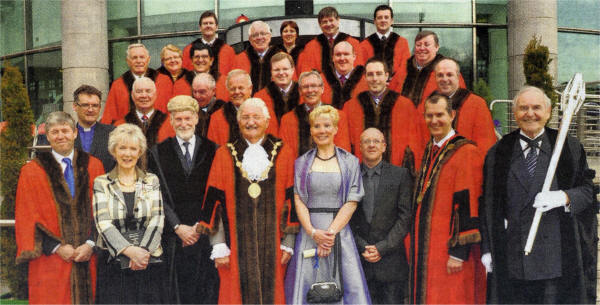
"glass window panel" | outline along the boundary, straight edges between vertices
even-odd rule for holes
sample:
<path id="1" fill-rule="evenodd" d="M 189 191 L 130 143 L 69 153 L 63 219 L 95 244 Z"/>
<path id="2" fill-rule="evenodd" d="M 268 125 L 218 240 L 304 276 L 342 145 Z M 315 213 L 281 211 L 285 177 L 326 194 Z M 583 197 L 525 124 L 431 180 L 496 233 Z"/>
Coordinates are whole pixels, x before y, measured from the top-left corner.
<path id="1" fill-rule="evenodd" d="M 61 1 L 57 0 L 31 0 L 31 27 L 32 31 L 31 36 L 31 44 L 27 44 L 33 48 L 36 48 L 60 44 L 62 35 L 61 22 Z"/>
<path id="2" fill-rule="evenodd" d="M 468 28 L 424 28 L 421 30 L 429 30 L 433 31 L 438 35 L 440 47 L 438 53 L 448 57 L 450 57 L 458 61 L 460 65 L 462 75 L 466 83 L 468 88 L 472 88 L 472 83 L 473 77 L 472 73 L 473 69 L 473 62 L 472 29 Z M 411 46 L 415 45 L 412 41 Z M 414 39 L 414 35 L 412 39 L 413 41 Z"/>
<path id="3" fill-rule="evenodd" d="M 141 41 L 146 47 L 149 50 L 151 58 L 149 66 L 154 69 L 158 69 L 161 65 L 160 57 L 160 53 L 163 47 L 168 44 L 172 44 L 178 47 L 183 51 L 184 47 L 191 42 L 197 38 L 193 37 L 185 36 L 181 37 L 175 37 L 145 40 Z"/>
<path id="4" fill-rule="evenodd" d="M 596 0 L 557 0 L 558 27 L 563 27 L 584 28 L 600 30 L 600 1 Z"/>
<path id="5" fill-rule="evenodd" d="M 183 31 L 198 30 L 198 21 L 201 14 L 207 10 L 214 10 L 214 1 L 202 0 L 191 1 L 189 0 L 143 0 L 142 5 L 142 34 L 148 34 L 163 33 Z M 237 3 L 237 1 L 232 2 Z"/>
<path id="6" fill-rule="evenodd" d="M 413 0 L 391 0 L 394 11 L 394 16 L 395 22 L 408 23 L 406 22 L 419 23 L 435 22 L 440 23 L 472 23 L 471 0 L 422 0 L 417 2 Z"/>
<path id="7" fill-rule="evenodd" d="M 137 35 L 137 1 L 128 0 L 130 1 L 109 0 L 107 1 L 108 21 L 108 38 L 117 38 Z"/>
<path id="8" fill-rule="evenodd" d="M 600 52 L 598 52 L 598 46 L 600 46 L 600 35 L 565 33 L 558 32 L 558 83 L 568 82 L 576 72 L 582 73 L 585 82 L 600 81 Z"/>
<path id="9" fill-rule="evenodd" d="M 314 14 L 316 15 L 323 8 L 329 6 L 335 7 L 340 15 L 357 17 L 370 19 L 371 21 L 373 18 L 373 12 L 377 6 L 383 4 L 387 4 L 387 1 L 365 0 L 314 0 Z M 343 32 L 347 32 L 345 31 L 342 29 Z"/>
<path id="10" fill-rule="evenodd" d="M 507 23 L 507 4 L 508 0 L 476 0 L 476 23 L 482 23 L 505 24 Z"/>
<path id="11" fill-rule="evenodd" d="M 24 30 L 24 0 L 8 0 L 6 1 L 0 1 L 0 55 L 4 55 L 19 52 L 25 50 L 25 46 L 24 41 L 25 37 Z"/>
<path id="12" fill-rule="evenodd" d="M 242 14 L 246 16 L 251 20 L 276 16 L 285 16 L 285 6 L 282 0 L 238 0 L 232 1 L 219 1 L 219 28 L 226 28 L 235 23 L 235 20 Z"/>
<path id="13" fill-rule="evenodd" d="M 136 41 L 123 41 L 119 42 L 115 42 L 109 43 L 109 75 L 111 83 L 119 77 L 125 72 L 129 69 L 126 62 L 126 54 L 127 48 L 129 44 L 136 43 Z"/>
<path id="14" fill-rule="evenodd" d="M 63 100 L 62 67 L 62 56 L 61 51 L 53 51 L 42 53 L 28 55 L 28 82 L 27 86 L 34 117 L 37 125 L 43 122 L 47 114 L 53 111 L 63 110 Z"/>
<path id="15" fill-rule="evenodd" d="M 393 31 L 399 35 L 405 38 L 408 42 L 410 51 L 412 56 L 414 45 L 414 39 L 419 32 L 419 28 L 394 28 Z"/>

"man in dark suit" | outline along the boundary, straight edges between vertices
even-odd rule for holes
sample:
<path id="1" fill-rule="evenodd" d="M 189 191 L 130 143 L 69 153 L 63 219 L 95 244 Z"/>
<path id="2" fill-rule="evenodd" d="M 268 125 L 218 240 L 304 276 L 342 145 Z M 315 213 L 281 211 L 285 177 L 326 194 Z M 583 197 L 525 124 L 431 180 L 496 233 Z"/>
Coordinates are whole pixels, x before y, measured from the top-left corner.
<path id="1" fill-rule="evenodd" d="M 359 252 L 362 253 L 362 263 L 372 300 L 374 304 L 396 304 L 404 302 L 408 276 L 408 265 L 403 241 L 407 234 L 410 226 L 410 203 L 412 191 L 412 179 L 408 169 L 395 166 L 381 159 L 387 147 L 383 133 L 375 128 L 367 128 L 360 137 L 360 147 L 363 162 L 361 166 L 365 194 L 351 220 L 351 224 Z"/>
<path id="2" fill-rule="evenodd" d="M 100 114 L 102 92 L 93 86 L 83 84 L 74 91 L 74 98 L 73 111 L 76 113 L 78 121 L 76 125 L 77 131 L 77 136 L 74 143 L 75 147 L 84 151 L 99 159 L 102 162 L 105 172 L 110 172 L 116 163 L 114 159 L 108 150 L 108 140 L 110 132 L 116 127 L 104 124 L 97 121 Z M 38 138 L 38 145 L 49 145 L 45 136 Z"/>
<path id="3" fill-rule="evenodd" d="M 488 272 L 488 303 L 595 303 L 596 294 L 597 222 L 597 205 L 592 182 L 595 172 L 588 168 L 585 151 L 577 139 L 567 136 L 550 191 L 541 191 L 557 137 L 557 131 L 544 127 L 551 116 L 551 100 L 537 87 L 524 87 L 516 96 L 513 105 L 513 113 L 520 129 L 505 136 L 489 150 L 485 162 L 484 195 L 480 207 L 482 246 L 482 261 Z M 524 255 L 524 248 L 536 209 L 544 211 L 532 250 L 528 255 Z"/>
<path id="4" fill-rule="evenodd" d="M 177 136 L 169 138 L 152 148 L 149 158 L 149 170 L 159 176 L 165 204 L 165 215 L 166 221 L 163 240 L 169 271 L 169 288 L 172 294 L 171 302 L 188 304 L 193 303 L 203 303 L 210 304 L 217 303 L 218 283 L 218 275 L 213 263 L 209 258 L 211 249 L 206 235 L 201 236 L 195 229 L 196 222 L 200 217 L 202 202 L 209 172 L 217 147 L 215 143 L 205 138 L 194 134 L 198 118 L 199 106 L 195 99 L 189 96 L 180 95 L 173 98 L 169 101 L 168 110 L 171 114 L 170 121 Z"/>

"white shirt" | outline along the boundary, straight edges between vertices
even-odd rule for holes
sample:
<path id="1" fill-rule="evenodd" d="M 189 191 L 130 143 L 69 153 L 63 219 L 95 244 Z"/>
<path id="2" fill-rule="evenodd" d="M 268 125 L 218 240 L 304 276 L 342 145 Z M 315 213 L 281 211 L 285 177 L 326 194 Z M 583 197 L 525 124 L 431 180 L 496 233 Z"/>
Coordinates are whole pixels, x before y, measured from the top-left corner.
<path id="1" fill-rule="evenodd" d="M 149 120 L 152 115 L 154 111 L 154 109 L 153 109 L 151 110 L 146 114 L 144 114 L 138 110 L 136 110 L 136 113 L 139 119 L 139 120 L 143 122 L 143 116 L 146 115 Z"/>
<path id="2" fill-rule="evenodd" d="M 52 154 L 55 159 L 59 164 L 60 164 L 63 174 L 65 170 L 67 165 L 63 162 L 62 161 L 65 157 L 71 160 L 71 165 L 72 163 L 74 154 L 74 150 L 70 150 L 72 151 L 66 156 L 64 156 L 60 154 L 54 150 L 52 150 Z"/>
<path id="3" fill-rule="evenodd" d="M 451 129 L 445 137 L 438 142 L 435 141 L 435 139 L 433 139 L 433 145 L 438 146 L 438 148 L 442 148 L 442 147 L 445 143 L 448 140 L 457 133 L 455 131 L 454 129 Z"/>
<path id="4" fill-rule="evenodd" d="M 530 147 L 528 147 L 528 143 L 522 139 L 519 139 L 520 144 L 523 151 L 523 152 L 525 159 L 528 153 L 529 153 Z M 544 129 L 542 127 L 542 130 L 533 138 L 535 139 L 539 137 L 544 133 Z M 538 147 L 536 149 L 536 155 L 539 155 L 539 147 L 541 147 L 541 141 L 542 143 L 541 139 L 538 143 Z M 522 130 L 520 130 L 520 134 L 530 139 L 532 139 L 530 137 L 525 134 Z"/>
<path id="5" fill-rule="evenodd" d="M 258 54 L 261 59 L 262 59 L 269 49 L 268 47 L 267 50 L 266 48 L 263 52 L 259 52 L 255 50 L 257 54 Z"/>
<path id="6" fill-rule="evenodd" d="M 346 79 L 347 82 L 349 78 L 353 70 L 353 68 L 350 72 L 344 75 Z M 341 79 L 339 78 L 343 75 L 341 74 L 336 70 L 335 72 L 338 79 Z"/>
<path id="7" fill-rule="evenodd" d="M 287 94 L 290 90 L 293 84 L 293 81 L 290 82 L 290 83 L 285 89 L 281 88 L 280 89 L 283 94 L 287 95 Z"/>
<path id="8" fill-rule="evenodd" d="M 382 34 L 377 31 L 375 32 L 379 38 L 380 40 L 382 37 L 386 37 L 386 39 L 390 37 L 391 30 L 391 26 L 389 30 L 388 28 L 388 31 L 384 34 Z"/>
<path id="9" fill-rule="evenodd" d="M 192 136 L 187 142 L 189 143 L 188 148 L 189 153 L 191 158 L 193 158 L 193 156 L 195 145 L 196 138 L 193 134 Z M 186 141 L 181 138 L 177 136 L 176 137 L 176 138 L 181 149 L 183 155 L 185 155 L 186 147 L 183 145 Z"/>
<path id="10" fill-rule="evenodd" d="M 216 41 L 217 37 L 215 34 L 215 37 L 209 42 L 205 40 L 203 39 L 205 38 L 201 38 L 201 41 L 205 44 L 211 46 L 212 46 L 212 44 Z"/>

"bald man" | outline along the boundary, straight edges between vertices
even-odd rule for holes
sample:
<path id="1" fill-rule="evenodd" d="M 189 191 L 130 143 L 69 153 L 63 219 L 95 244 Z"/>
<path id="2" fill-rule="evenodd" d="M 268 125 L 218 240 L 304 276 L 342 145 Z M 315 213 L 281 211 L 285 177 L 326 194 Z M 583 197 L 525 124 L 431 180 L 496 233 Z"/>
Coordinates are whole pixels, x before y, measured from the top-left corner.
<path id="1" fill-rule="evenodd" d="M 365 70 L 364 66 L 360 65 L 355 66 L 357 57 L 356 50 L 352 44 L 346 41 L 341 41 L 334 46 L 333 51 L 333 70 L 330 65 L 324 69 L 321 75 L 324 81 L 323 101 L 330 104 L 336 108 L 341 110 L 346 102 L 359 93 L 368 90 L 368 86 L 365 77 Z"/>

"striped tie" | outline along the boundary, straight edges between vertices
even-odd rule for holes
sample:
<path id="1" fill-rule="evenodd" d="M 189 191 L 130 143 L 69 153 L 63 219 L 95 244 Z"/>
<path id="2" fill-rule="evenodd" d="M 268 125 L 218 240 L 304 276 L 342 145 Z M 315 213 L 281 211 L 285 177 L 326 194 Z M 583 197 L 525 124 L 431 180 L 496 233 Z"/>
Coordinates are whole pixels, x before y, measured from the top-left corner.
<path id="1" fill-rule="evenodd" d="M 532 178 L 534 175 L 537 161 L 537 157 L 536 148 L 538 148 L 538 143 L 540 142 L 541 138 L 542 137 L 539 137 L 533 140 L 521 135 L 520 138 L 526 142 L 527 142 L 527 146 L 524 150 L 530 149 L 526 156 L 525 161 L 526 166 L 529 173 Z"/>

